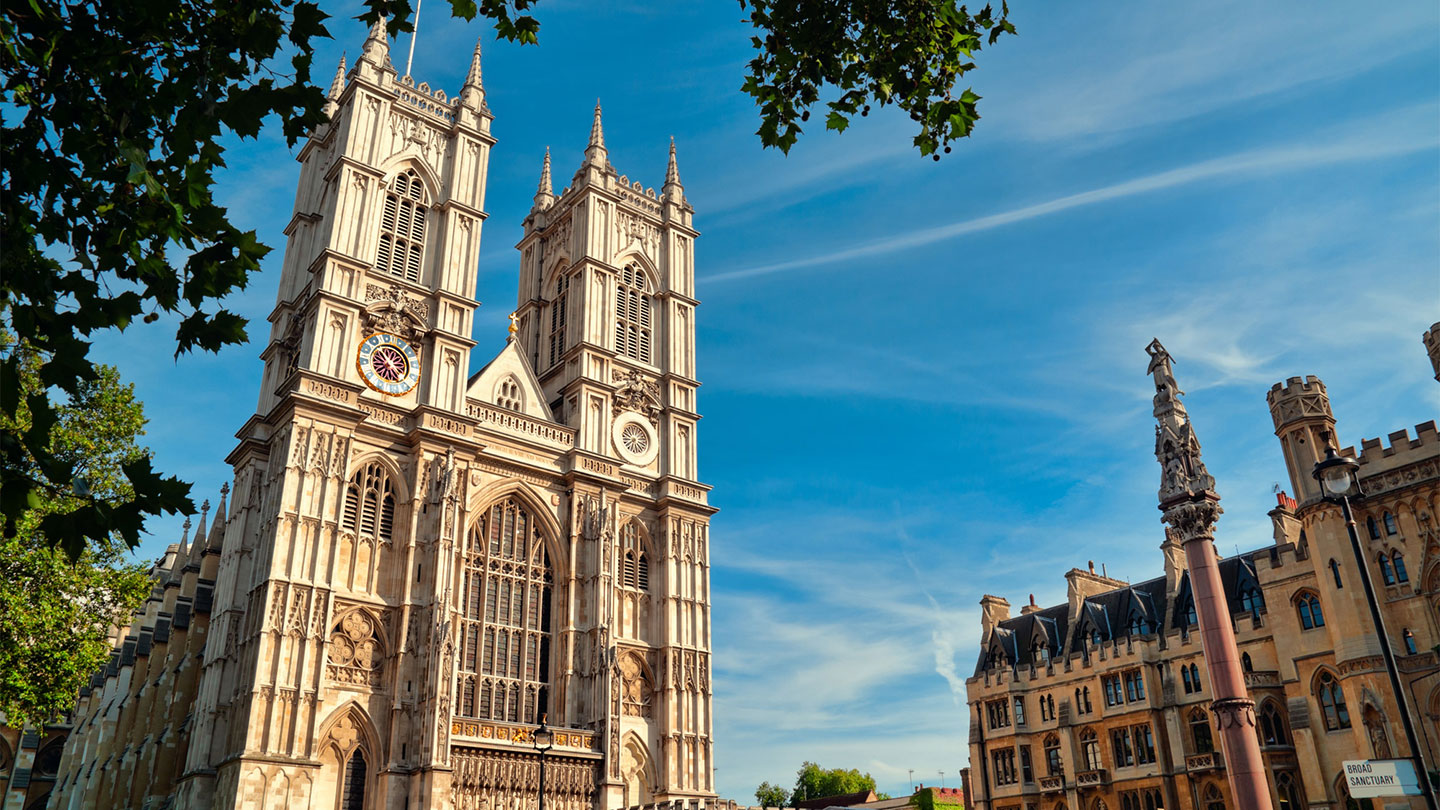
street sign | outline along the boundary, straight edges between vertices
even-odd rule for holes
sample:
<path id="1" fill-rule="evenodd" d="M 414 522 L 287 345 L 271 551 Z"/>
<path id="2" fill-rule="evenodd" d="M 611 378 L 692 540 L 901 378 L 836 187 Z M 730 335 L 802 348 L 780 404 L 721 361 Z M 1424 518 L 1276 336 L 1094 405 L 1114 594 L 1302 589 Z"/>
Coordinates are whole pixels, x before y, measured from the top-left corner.
<path id="1" fill-rule="evenodd" d="M 1356 760 L 1343 762 L 1349 793 L 1352 798 L 1367 798 L 1409 795 L 1423 795 L 1413 761 L 1406 759 L 1390 759 L 1386 760 Z"/>

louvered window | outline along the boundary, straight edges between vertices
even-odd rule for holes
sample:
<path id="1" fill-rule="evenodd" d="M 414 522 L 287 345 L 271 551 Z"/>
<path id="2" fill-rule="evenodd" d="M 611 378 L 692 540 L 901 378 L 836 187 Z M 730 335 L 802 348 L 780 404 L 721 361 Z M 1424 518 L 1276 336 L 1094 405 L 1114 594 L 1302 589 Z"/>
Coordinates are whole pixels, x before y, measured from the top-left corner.
<path id="1" fill-rule="evenodd" d="M 625 355 L 645 363 L 652 363 L 652 314 L 647 278 L 644 271 L 632 265 L 627 265 L 621 271 L 616 288 L 616 321 L 615 338 L 617 354 Z"/>
<path id="2" fill-rule="evenodd" d="M 385 196 L 375 266 L 379 270 L 412 282 L 419 282 L 425 239 L 427 204 L 424 187 L 414 169 L 398 174 Z"/>
<path id="3" fill-rule="evenodd" d="M 556 286 L 556 294 L 550 306 L 549 366 L 553 366 L 558 363 L 566 348 L 566 319 L 568 307 L 568 289 L 571 281 L 570 277 L 562 275 L 558 280 Z"/>
<path id="4" fill-rule="evenodd" d="M 342 508 L 341 523 L 342 529 L 385 542 L 390 542 L 393 538 L 396 502 L 392 486 L 384 467 L 377 463 L 371 463 L 354 473 L 346 489 Z"/>
<path id="5" fill-rule="evenodd" d="M 457 685 L 461 715 L 503 721 L 535 723 L 545 711 L 549 666 L 551 611 L 550 604 L 553 575 L 543 539 L 528 510 L 511 499 L 491 506 L 468 535 L 466 553 L 463 645 Z"/>
<path id="6" fill-rule="evenodd" d="M 621 578 L 621 587 L 644 591 L 648 590 L 649 580 L 649 562 L 640 540 L 637 522 L 632 519 L 622 531 L 622 540 L 623 552 Z"/>

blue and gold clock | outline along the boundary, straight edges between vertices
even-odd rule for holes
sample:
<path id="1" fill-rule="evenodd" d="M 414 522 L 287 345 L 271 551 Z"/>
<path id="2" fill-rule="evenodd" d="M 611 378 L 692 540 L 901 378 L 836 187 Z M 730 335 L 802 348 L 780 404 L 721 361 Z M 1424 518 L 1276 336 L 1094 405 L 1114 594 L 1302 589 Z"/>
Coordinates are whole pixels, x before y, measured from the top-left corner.
<path id="1" fill-rule="evenodd" d="M 400 396 L 406 394 L 418 384 L 419 376 L 418 354 L 410 344 L 398 336 L 387 333 L 376 333 L 367 337 L 360 345 L 357 355 L 357 368 L 362 378 L 372 389 L 389 396 Z"/>

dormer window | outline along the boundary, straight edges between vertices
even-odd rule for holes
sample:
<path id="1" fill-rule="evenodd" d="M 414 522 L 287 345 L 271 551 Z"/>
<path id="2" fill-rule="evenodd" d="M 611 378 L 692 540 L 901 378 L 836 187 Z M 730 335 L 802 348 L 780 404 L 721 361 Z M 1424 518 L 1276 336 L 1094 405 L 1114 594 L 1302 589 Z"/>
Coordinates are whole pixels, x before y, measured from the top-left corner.
<path id="1" fill-rule="evenodd" d="M 1242 586 L 1240 593 L 1240 603 L 1242 612 L 1249 612 L 1256 615 L 1264 606 L 1263 596 L 1253 584 L 1248 583 Z"/>
<path id="2" fill-rule="evenodd" d="M 417 173 L 411 169 L 396 176 L 385 196 L 375 263 L 376 269 L 411 282 L 419 282 L 424 247 L 427 212 L 427 202 L 424 187 Z"/>

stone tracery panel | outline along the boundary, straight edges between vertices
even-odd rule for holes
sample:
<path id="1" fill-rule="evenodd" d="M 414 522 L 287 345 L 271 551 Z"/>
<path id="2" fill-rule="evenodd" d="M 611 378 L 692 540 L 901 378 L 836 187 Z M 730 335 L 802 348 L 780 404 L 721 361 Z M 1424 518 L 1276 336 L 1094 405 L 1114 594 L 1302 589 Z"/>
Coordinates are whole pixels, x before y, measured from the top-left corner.
<path id="1" fill-rule="evenodd" d="M 455 746 L 452 750 L 453 769 L 451 796 L 455 810 L 522 810 L 533 805 L 539 783 L 539 756 L 526 753 L 493 751 Z M 556 810 L 588 810 L 592 807 L 597 778 L 597 761 L 550 756 L 546 761 L 546 807 Z"/>

